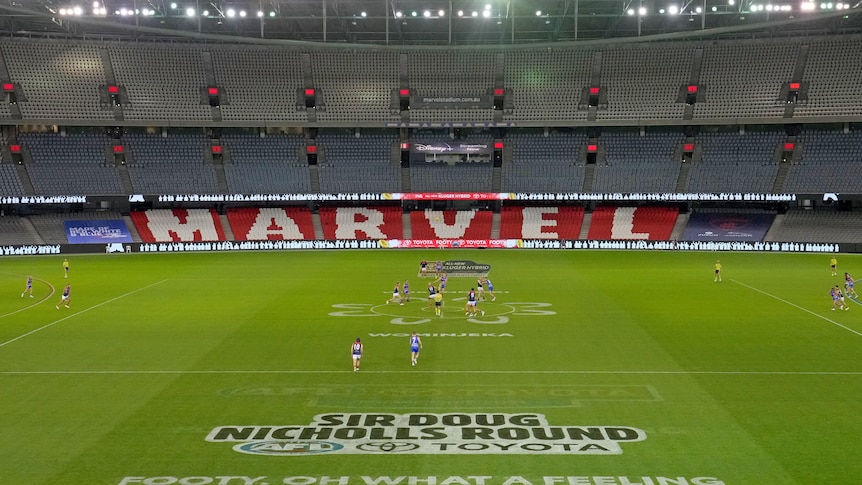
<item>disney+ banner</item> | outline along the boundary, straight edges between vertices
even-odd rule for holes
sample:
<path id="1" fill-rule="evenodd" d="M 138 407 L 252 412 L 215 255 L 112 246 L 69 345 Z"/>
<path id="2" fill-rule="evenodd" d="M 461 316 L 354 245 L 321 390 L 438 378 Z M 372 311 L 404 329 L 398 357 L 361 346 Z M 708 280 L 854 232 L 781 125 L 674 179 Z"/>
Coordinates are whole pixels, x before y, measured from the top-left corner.
<path id="1" fill-rule="evenodd" d="M 68 244 L 115 243 L 129 243 L 133 242 L 132 236 L 124 220 L 68 220 L 64 222 Z"/>
<path id="2" fill-rule="evenodd" d="M 682 237 L 686 241 L 762 241 L 775 218 L 775 214 L 759 213 L 725 213 L 695 212 L 691 214 Z"/>

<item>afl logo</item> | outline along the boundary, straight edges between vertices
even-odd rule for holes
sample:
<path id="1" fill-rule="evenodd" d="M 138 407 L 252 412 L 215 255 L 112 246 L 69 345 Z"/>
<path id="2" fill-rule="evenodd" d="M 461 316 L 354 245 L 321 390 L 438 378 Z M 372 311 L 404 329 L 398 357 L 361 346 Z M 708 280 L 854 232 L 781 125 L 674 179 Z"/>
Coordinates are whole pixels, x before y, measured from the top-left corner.
<path id="1" fill-rule="evenodd" d="M 234 450 L 242 453 L 264 455 L 291 456 L 317 454 L 337 451 L 343 448 L 343 445 L 336 443 L 321 441 L 261 441 L 259 442 L 242 443 L 234 446 Z"/>
<path id="2" fill-rule="evenodd" d="M 380 443 L 365 443 L 357 445 L 357 449 L 368 452 L 381 453 L 399 453 L 412 451 L 418 449 L 419 445 L 414 443 L 398 442 L 384 442 Z"/>

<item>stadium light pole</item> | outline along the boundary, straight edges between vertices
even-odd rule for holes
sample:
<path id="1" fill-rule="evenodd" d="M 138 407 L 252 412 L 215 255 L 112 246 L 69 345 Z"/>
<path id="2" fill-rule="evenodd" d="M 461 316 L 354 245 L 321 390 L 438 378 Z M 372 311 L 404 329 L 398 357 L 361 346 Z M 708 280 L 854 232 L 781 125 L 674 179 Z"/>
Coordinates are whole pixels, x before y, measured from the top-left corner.
<path id="1" fill-rule="evenodd" d="M 578 40 L 578 27 L 579 5 L 579 0 L 574 0 L 574 30 L 573 34 L 574 36 L 574 40 Z M 560 22 L 564 21 L 560 18 Z"/>
<path id="2" fill-rule="evenodd" d="M 384 0 L 384 9 L 385 31 L 385 45 L 389 45 L 389 10 L 390 0 Z"/>
<path id="3" fill-rule="evenodd" d="M 449 0 L 448 7 L 448 13 L 449 11 L 448 20 L 448 44 L 452 46 L 453 38 L 452 40 L 453 24 L 453 17 L 452 13 L 453 9 L 453 4 L 452 0 Z"/>
<path id="4" fill-rule="evenodd" d="M 327 40 L 327 15 L 326 0 L 322 0 L 322 20 L 323 42 L 325 43 Z"/>

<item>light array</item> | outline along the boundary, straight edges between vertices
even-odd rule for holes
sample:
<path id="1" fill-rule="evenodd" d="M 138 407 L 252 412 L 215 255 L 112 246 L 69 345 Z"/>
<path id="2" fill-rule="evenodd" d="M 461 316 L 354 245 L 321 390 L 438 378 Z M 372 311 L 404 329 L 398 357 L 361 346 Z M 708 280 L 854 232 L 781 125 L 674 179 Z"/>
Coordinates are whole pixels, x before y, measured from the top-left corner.
<path id="1" fill-rule="evenodd" d="M 820 3 L 810 0 L 805 0 L 796 8 L 789 4 L 751 4 L 747 10 L 752 13 L 767 12 L 791 12 L 795 10 L 806 12 L 821 10 L 845 10 L 853 8 L 850 4 L 844 3 L 824 2 Z M 220 14 L 204 10 L 199 13 L 192 7 L 173 2 L 169 5 L 175 16 L 196 17 L 205 17 L 245 18 L 252 15 L 244 9 L 227 8 Z M 58 12 L 60 16 L 82 16 L 86 14 L 94 16 L 105 16 L 109 14 L 107 8 L 98 1 L 94 1 L 90 10 L 80 5 L 72 5 L 59 8 Z M 447 12 L 441 9 L 436 11 L 430 10 L 396 11 L 394 15 L 398 18 L 412 17 L 429 19 L 446 17 Z M 114 10 L 113 14 L 120 17 L 135 16 L 157 16 L 157 11 L 149 8 L 130 8 L 124 7 Z M 471 11 L 459 10 L 452 13 L 457 17 L 488 18 L 494 16 L 491 4 L 485 4 L 484 9 Z M 672 4 L 659 9 L 658 13 L 663 15 L 702 14 L 703 10 L 699 5 L 687 12 L 679 6 Z M 624 13 L 630 16 L 645 16 L 649 13 L 646 7 L 642 6 L 638 8 L 628 8 Z M 711 12 L 726 11 L 735 4 L 735 0 L 727 0 L 725 5 L 711 7 Z M 254 12 L 258 18 L 277 16 L 275 11 L 266 12 L 259 10 Z M 539 10 L 534 13 L 538 17 L 549 15 Z M 367 12 L 362 11 L 356 17 L 367 18 Z"/>

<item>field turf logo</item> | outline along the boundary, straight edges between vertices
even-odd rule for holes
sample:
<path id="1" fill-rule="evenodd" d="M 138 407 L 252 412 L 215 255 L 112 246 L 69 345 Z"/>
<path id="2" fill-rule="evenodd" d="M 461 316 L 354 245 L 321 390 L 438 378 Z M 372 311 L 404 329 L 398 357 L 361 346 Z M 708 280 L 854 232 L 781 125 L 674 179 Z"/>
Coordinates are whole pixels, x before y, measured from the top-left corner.
<path id="1" fill-rule="evenodd" d="M 487 276 L 491 269 L 490 264 L 478 263 L 467 260 L 448 260 L 442 262 L 442 267 L 441 272 L 453 277 L 480 277 Z M 429 262 L 429 270 L 436 271 L 434 264 Z"/>
<path id="2" fill-rule="evenodd" d="M 318 454 L 489 454 L 535 455 L 540 454 L 613 455 L 622 453 L 621 443 L 646 440 L 646 433 L 641 429 L 625 426 L 577 426 L 571 425 L 551 426 L 543 414 L 465 413 L 436 414 L 424 413 L 397 414 L 387 413 L 330 413 L 316 415 L 308 425 L 274 425 L 220 426 L 213 429 L 206 437 L 206 441 L 234 443 L 233 450 L 243 453 L 266 455 L 295 456 Z"/>

